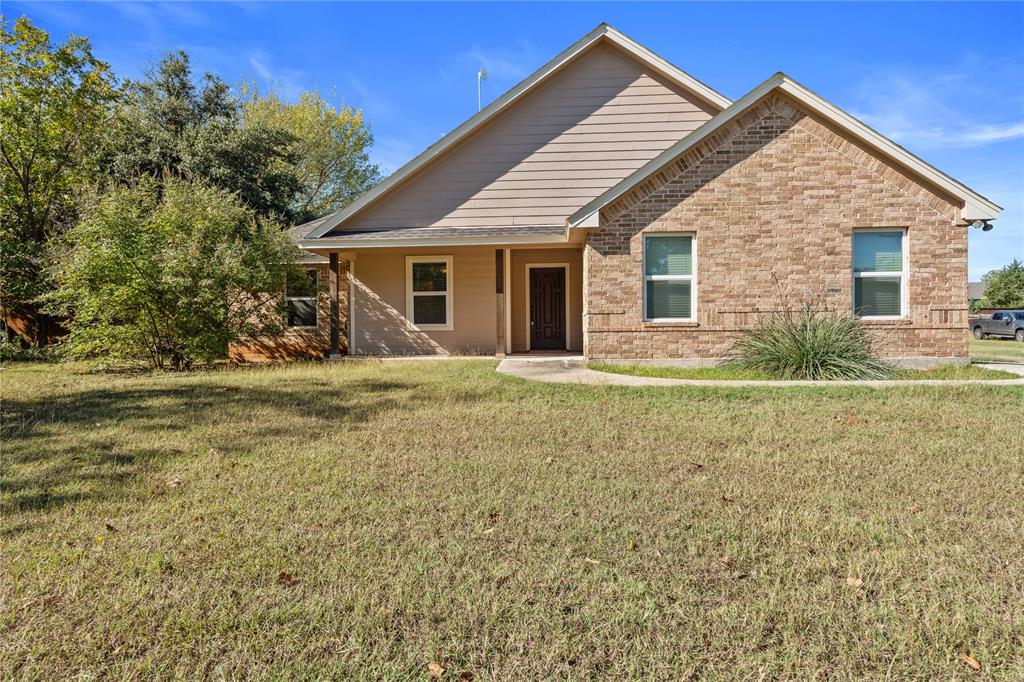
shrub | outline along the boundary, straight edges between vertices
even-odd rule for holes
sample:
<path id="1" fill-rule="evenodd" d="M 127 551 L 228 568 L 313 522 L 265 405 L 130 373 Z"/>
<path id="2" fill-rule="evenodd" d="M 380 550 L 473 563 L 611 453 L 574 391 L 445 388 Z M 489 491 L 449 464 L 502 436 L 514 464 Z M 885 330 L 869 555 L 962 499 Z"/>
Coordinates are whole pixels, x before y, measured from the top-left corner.
<path id="1" fill-rule="evenodd" d="M 887 379 L 892 369 L 876 354 L 871 333 L 861 322 L 851 317 L 831 312 L 816 312 L 806 305 L 798 311 L 787 311 L 764 317 L 754 329 L 746 332 L 735 341 L 731 349 L 728 364 L 773 375 L 785 379 L 832 380 L 869 379 Z"/>
<path id="2" fill-rule="evenodd" d="M 109 363 L 141 361 L 158 368 L 187 369 L 196 361 L 208 362 L 226 356 L 228 344 L 242 337 L 274 334 L 282 329 L 284 317 L 282 288 L 297 259 L 298 250 L 277 226 L 260 219 L 234 195 L 197 183 L 168 178 L 162 186 L 151 180 L 111 190 L 67 236 L 67 251 L 59 260 L 55 278 L 59 287 L 51 298 L 51 312 L 69 316 L 69 333 L 62 347 L 71 357 L 100 357 Z"/>

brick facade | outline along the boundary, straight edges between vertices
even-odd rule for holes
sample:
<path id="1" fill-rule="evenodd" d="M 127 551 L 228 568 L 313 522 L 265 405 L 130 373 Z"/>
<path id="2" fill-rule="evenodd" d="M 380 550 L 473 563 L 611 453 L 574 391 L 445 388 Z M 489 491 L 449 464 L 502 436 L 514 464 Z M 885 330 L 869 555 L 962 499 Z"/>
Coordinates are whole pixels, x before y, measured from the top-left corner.
<path id="1" fill-rule="evenodd" d="M 967 354 L 966 316 L 967 237 L 957 204 L 842 136 L 829 125 L 804 112 L 788 99 L 774 93 L 601 211 L 600 225 L 589 234 L 584 254 L 585 352 L 591 358 L 660 359 L 675 358 L 708 359 L 724 357 L 737 332 L 752 325 L 762 313 L 779 310 L 783 296 L 792 303 L 810 301 L 815 308 L 850 312 L 852 308 L 852 233 L 857 228 L 905 228 L 909 270 L 906 318 L 900 320 L 864 322 L 876 328 L 881 351 L 888 357 L 964 358 Z M 696 321 L 685 324 L 648 323 L 643 320 L 643 234 L 653 232 L 683 232 L 695 235 Z"/>
<path id="2" fill-rule="evenodd" d="M 251 339 L 230 346 L 229 357 L 235 362 L 261 362 L 303 358 L 322 358 L 330 353 L 330 274 L 328 264 L 303 265 L 302 269 L 317 269 L 318 292 L 316 329 L 286 329 L 279 337 Z M 347 340 L 346 327 L 348 315 L 348 290 L 347 261 L 341 260 L 339 264 L 339 278 L 340 338 L 342 353 L 346 352 Z"/>

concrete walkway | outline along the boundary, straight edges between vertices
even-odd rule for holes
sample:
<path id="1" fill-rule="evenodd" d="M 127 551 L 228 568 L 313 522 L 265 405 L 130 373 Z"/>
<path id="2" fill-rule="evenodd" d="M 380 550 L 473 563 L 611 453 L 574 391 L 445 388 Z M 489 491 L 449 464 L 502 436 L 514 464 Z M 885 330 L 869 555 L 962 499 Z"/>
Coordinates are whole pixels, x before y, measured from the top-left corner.
<path id="1" fill-rule="evenodd" d="M 787 381 L 674 379 L 637 376 L 596 371 L 588 368 L 586 358 L 580 355 L 564 356 L 508 356 L 498 365 L 497 372 L 526 379 L 550 383 L 637 386 L 692 386 L 737 387 L 752 386 L 769 387 L 812 386 L 867 386 L 880 388 L 889 386 L 924 385 L 932 386 L 981 384 L 992 385 L 1024 385 L 1024 365 L 1005 363 L 975 363 L 982 367 L 1002 370 L 1019 375 L 1018 379 L 987 380 L 981 379 L 949 380 L 884 380 L 826 381 L 788 380 Z"/>

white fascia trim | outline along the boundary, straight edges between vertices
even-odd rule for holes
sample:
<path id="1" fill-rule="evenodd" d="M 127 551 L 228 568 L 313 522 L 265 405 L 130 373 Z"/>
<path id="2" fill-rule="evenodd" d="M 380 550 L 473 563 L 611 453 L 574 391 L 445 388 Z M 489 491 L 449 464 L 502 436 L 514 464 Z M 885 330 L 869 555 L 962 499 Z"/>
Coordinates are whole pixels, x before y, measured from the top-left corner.
<path id="1" fill-rule="evenodd" d="M 698 144 L 769 93 L 777 89 L 792 97 L 812 111 L 843 128 L 864 143 L 898 162 L 940 188 L 965 202 L 962 216 L 964 220 L 996 219 L 1003 209 L 922 160 L 838 108 L 819 97 L 782 73 L 777 73 L 736 101 L 725 110 L 673 145 L 636 171 L 574 213 L 567 221 L 569 228 L 593 226 L 601 209 L 624 194 L 651 175 Z"/>
<path id="2" fill-rule="evenodd" d="M 452 237 L 417 239 L 359 239 L 361 240 L 323 238 L 302 240 L 298 242 L 299 248 L 308 249 L 342 248 L 347 249 L 400 247 L 470 246 L 520 244 L 557 244 L 568 243 L 567 234 L 550 234 L 548 235 L 482 236 L 474 237 Z"/>
<path id="3" fill-rule="evenodd" d="M 360 197 L 347 207 L 327 218 L 321 226 L 306 235 L 306 240 L 323 236 L 349 217 L 360 211 L 488 121 L 540 82 L 561 68 L 599 40 L 606 39 L 638 58 L 660 74 L 710 103 L 723 109 L 730 105 L 730 100 L 645 48 L 607 24 L 602 23 L 475 115 L 471 117 Z"/>

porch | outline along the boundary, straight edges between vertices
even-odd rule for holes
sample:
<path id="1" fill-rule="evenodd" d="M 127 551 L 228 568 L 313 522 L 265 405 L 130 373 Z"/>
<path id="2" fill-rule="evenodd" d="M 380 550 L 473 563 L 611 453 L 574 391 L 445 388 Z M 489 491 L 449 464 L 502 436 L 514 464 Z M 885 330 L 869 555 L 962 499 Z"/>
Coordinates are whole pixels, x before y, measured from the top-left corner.
<path id="1" fill-rule="evenodd" d="M 351 356 L 443 356 L 490 355 L 502 357 L 513 353 L 546 352 L 581 353 L 583 348 L 583 274 L 582 243 L 569 241 L 563 228 L 534 228 L 529 232 L 486 234 L 487 242 L 471 228 L 445 231 L 463 233 L 452 237 L 442 237 L 428 227 L 385 238 L 359 233 L 337 237 L 343 248 L 315 250 L 329 259 L 329 319 L 332 357 L 345 351 Z"/>

